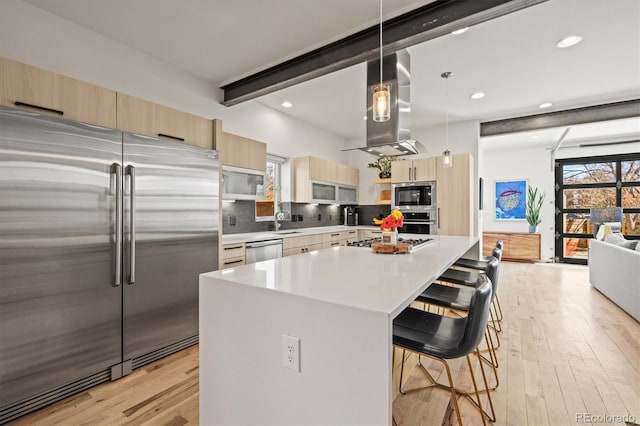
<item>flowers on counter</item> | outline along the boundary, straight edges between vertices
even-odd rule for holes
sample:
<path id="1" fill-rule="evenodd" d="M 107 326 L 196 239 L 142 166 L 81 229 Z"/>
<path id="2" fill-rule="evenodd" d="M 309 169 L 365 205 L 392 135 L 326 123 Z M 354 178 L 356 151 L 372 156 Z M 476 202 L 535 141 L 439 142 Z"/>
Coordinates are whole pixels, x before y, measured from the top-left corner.
<path id="1" fill-rule="evenodd" d="M 397 209 L 393 209 L 389 215 L 382 220 L 380 226 L 383 231 L 395 231 L 399 227 L 403 227 L 403 214 Z"/>

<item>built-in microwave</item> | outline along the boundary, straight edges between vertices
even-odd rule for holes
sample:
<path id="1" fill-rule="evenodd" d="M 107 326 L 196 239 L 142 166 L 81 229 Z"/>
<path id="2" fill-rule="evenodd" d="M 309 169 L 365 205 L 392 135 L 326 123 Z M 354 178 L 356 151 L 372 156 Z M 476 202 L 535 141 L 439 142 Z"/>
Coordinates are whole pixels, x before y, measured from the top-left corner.
<path id="1" fill-rule="evenodd" d="M 396 208 L 402 211 L 422 211 L 435 209 L 436 203 L 436 187 L 435 182 L 430 181 L 428 182 L 397 183 L 392 185 L 392 208 Z"/>

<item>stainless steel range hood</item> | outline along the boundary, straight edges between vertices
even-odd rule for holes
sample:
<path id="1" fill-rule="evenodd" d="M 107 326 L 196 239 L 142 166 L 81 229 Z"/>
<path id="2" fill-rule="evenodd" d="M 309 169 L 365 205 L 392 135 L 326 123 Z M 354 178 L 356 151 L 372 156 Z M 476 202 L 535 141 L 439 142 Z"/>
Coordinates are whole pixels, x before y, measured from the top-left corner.
<path id="1" fill-rule="evenodd" d="M 405 49 L 388 55 L 383 58 L 383 82 L 391 85 L 391 119 L 385 122 L 375 122 L 372 118 L 372 88 L 380 83 L 380 61 L 376 60 L 367 62 L 367 95 L 366 99 L 367 105 L 367 140 L 366 147 L 347 149 L 352 150 L 358 149 L 377 156 L 397 156 L 414 154 L 424 152 L 424 148 L 415 140 L 411 139 L 410 132 L 410 55 Z"/>

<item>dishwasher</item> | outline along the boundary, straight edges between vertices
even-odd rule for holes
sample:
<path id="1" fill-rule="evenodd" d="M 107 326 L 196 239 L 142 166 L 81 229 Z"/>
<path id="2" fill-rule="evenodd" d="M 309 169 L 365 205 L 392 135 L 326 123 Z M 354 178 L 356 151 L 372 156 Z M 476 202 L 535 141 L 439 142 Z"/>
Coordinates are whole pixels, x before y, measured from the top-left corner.
<path id="1" fill-rule="evenodd" d="M 258 262 L 282 257 L 282 239 L 275 239 L 271 240 L 265 240 L 246 243 L 245 247 L 246 249 L 245 253 L 246 257 L 246 264 L 250 264 Z"/>

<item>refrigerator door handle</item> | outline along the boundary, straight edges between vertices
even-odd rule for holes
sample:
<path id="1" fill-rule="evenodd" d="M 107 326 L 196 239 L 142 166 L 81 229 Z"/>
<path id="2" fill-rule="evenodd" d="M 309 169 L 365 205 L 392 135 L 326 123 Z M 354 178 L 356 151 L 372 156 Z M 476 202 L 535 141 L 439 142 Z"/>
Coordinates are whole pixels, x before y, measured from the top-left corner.
<path id="1" fill-rule="evenodd" d="M 136 212 L 135 203 L 135 167 L 129 164 L 126 168 L 126 172 L 130 177 L 130 251 L 129 249 L 130 257 L 130 274 L 129 283 L 130 285 L 135 283 L 136 263 L 136 231 L 135 210 Z"/>
<path id="2" fill-rule="evenodd" d="M 113 163 L 111 167 L 111 173 L 115 175 L 115 207 L 116 211 L 115 250 L 115 277 L 114 286 L 121 286 L 122 264 L 122 207 L 121 203 L 122 197 L 122 179 L 121 166 L 117 163 Z"/>

